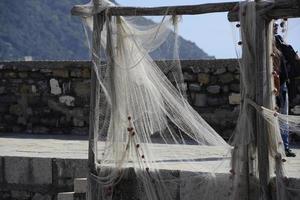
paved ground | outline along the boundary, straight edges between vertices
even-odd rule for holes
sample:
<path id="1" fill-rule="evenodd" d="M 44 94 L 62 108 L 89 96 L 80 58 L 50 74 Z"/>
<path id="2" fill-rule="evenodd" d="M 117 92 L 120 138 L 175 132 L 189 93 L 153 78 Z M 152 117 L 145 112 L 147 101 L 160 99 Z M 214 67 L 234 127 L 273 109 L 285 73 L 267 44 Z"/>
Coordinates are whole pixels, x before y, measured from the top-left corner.
<path id="1" fill-rule="evenodd" d="M 26 135 L 0 135 L 0 157 L 4 156 L 21 157 L 34 157 L 53 158 L 76 159 L 87 159 L 87 155 L 88 143 L 86 139 L 81 137 L 59 136 L 46 135 L 42 136 Z M 156 144 L 151 146 L 152 151 L 157 155 L 156 160 L 159 160 L 159 168 L 164 169 L 172 169 L 188 171 L 219 172 L 228 173 L 230 160 L 229 155 L 229 150 L 222 147 L 199 147 L 192 145 L 188 145 L 184 147 L 181 145 L 168 145 Z M 297 158 L 288 158 L 285 165 L 288 176 L 300 178 L 300 149 L 294 149 L 297 155 Z M 103 147 L 103 143 L 98 143 L 99 151 L 102 151 Z M 179 159 L 187 161 L 183 163 L 176 161 Z M 189 159 L 195 159 L 192 163 Z"/>

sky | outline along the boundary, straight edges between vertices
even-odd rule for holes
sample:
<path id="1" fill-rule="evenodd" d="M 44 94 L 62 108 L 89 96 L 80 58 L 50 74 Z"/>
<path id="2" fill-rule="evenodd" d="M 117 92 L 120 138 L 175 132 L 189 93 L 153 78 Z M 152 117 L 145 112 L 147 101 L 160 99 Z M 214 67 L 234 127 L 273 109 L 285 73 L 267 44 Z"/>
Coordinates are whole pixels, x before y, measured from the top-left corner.
<path id="1" fill-rule="evenodd" d="M 237 41 L 237 28 L 227 20 L 227 13 L 211 13 L 213 14 L 208 14 L 188 16 L 184 16 L 180 25 L 179 34 L 186 39 L 196 43 L 203 50 L 210 55 L 214 56 L 217 58 L 236 58 L 235 44 Z M 191 5 L 208 3 L 223 2 L 230 2 L 234 0 L 117 0 L 118 3 L 124 6 L 134 6 L 149 7 L 160 6 L 183 5 Z M 286 41 L 293 46 L 295 50 L 300 52 L 300 18 L 293 19 L 288 19 L 288 31 L 286 37 Z M 150 16 L 154 20 L 158 20 L 155 18 Z"/>

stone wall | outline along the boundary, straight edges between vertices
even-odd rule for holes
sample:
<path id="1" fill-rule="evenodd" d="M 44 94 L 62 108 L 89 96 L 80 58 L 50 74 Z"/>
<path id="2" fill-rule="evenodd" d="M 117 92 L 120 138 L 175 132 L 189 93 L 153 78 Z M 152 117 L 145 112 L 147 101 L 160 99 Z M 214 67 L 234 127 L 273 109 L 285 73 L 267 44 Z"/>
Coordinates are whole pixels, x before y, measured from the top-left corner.
<path id="1" fill-rule="evenodd" d="M 10 133 L 11 132 L 34 133 L 77 134 L 86 135 L 88 131 L 89 101 L 90 89 L 90 67 L 91 63 L 86 61 L 32 61 L 28 62 L 0 62 L 0 132 Z M 187 86 L 187 92 L 189 101 L 200 114 L 225 138 L 229 138 L 235 126 L 239 110 L 239 70 L 237 60 L 231 59 L 224 60 L 210 60 L 182 61 L 184 76 Z M 300 94 L 295 100 L 296 104 L 300 102 Z"/>

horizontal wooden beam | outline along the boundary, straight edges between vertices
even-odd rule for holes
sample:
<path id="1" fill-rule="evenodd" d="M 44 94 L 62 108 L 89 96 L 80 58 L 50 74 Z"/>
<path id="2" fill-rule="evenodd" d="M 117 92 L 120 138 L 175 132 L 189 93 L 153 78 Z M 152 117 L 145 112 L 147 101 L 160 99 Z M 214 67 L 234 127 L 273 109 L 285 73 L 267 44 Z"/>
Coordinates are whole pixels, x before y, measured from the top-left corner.
<path id="1" fill-rule="evenodd" d="M 151 16 L 174 15 L 193 15 L 209 13 L 222 12 L 227 12 L 233 9 L 239 2 L 228 2 L 224 3 L 212 3 L 195 5 L 175 6 L 151 7 L 110 7 L 107 14 L 114 16 Z M 72 15 L 83 16 L 90 16 L 102 12 L 101 8 L 95 9 L 91 6 L 85 5 L 77 5 L 72 8 L 71 13 Z"/>
<path id="2" fill-rule="evenodd" d="M 269 19 L 273 19 L 290 18 L 296 18 L 300 17 L 300 0 L 286 0 L 284 1 L 277 1 L 274 5 L 272 9 L 265 14 Z M 233 11 L 229 11 L 228 15 L 228 19 L 230 22 L 239 21 L 238 10 L 239 9 L 237 9 Z"/>

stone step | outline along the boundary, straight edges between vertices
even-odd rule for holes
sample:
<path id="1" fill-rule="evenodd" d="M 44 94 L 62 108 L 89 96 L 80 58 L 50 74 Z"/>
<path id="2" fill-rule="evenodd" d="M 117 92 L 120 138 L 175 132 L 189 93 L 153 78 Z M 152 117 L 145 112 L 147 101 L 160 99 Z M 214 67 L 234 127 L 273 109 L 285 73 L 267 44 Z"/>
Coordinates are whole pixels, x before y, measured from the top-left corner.
<path id="1" fill-rule="evenodd" d="M 74 192 L 77 193 L 86 193 L 87 189 L 87 178 L 75 178 L 74 181 Z"/>

